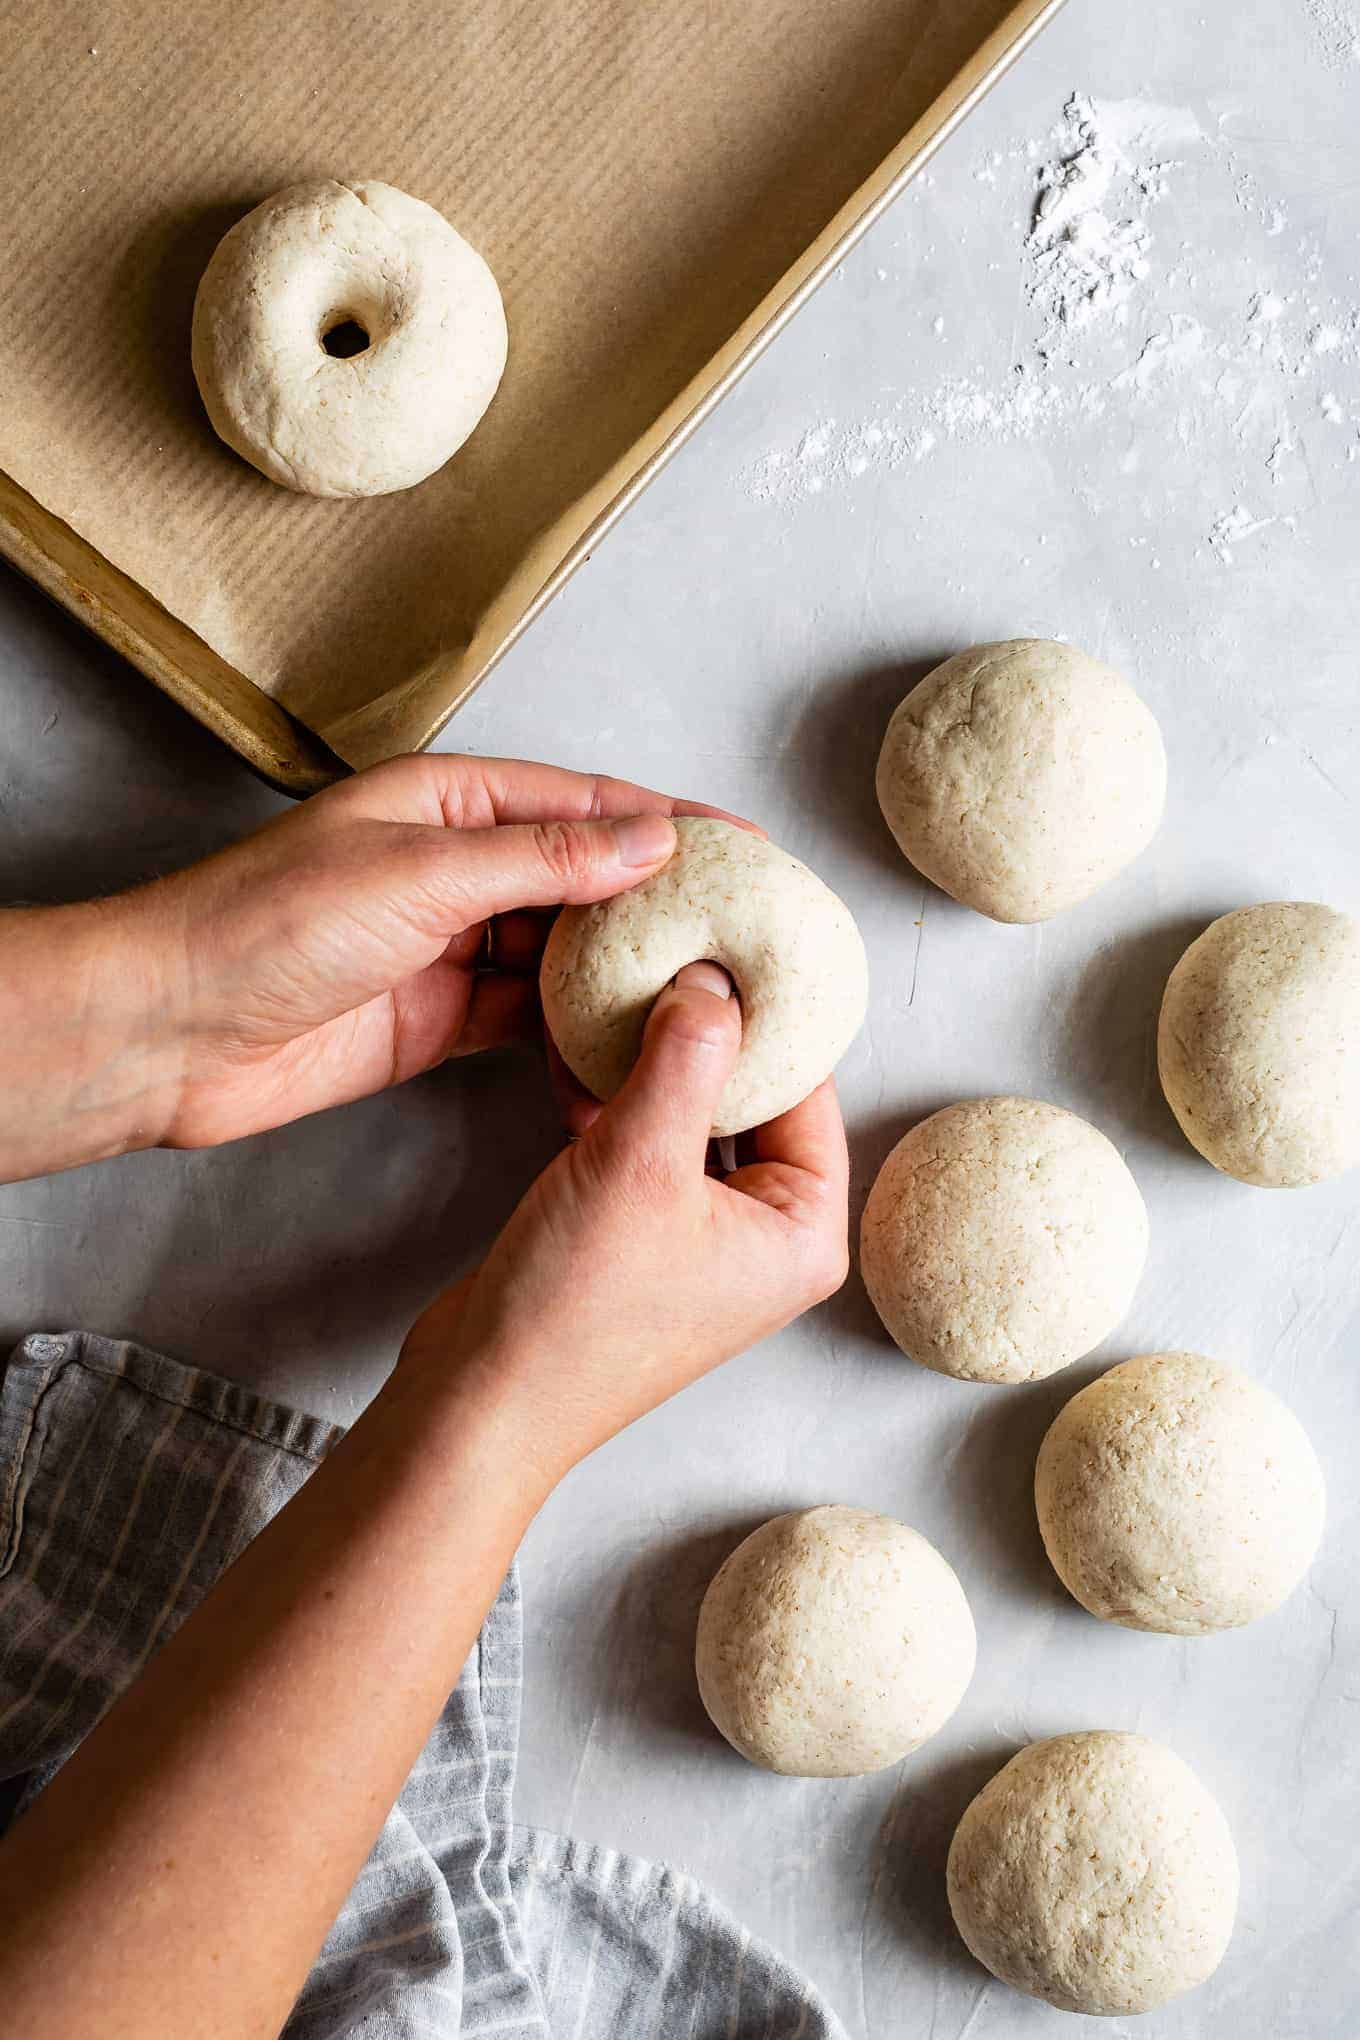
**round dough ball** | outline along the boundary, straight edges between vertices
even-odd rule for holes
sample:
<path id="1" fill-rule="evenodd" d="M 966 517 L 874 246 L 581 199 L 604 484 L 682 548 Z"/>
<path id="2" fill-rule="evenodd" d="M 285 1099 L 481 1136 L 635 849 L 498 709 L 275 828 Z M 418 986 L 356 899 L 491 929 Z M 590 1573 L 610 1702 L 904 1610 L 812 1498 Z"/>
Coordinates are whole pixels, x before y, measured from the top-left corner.
<path id="1" fill-rule="evenodd" d="M 1233 1368 L 1190 1352 L 1143 1355 L 1115 1367 L 1066 1403 L 1043 1440 L 1036 1467 L 1036 1506 L 1047 1555 L 1067 1589 L 1092 1615 L 1135 1629 L 1198 1636 L 1242 1625 L 1275 1609 L 1301 1580 L 1317 1549 L 1323 1528 L 1325 1489 L 1321 1467 L 1301 1424 L 1276 1396 Z"/>
<path id="2" fill-rule="evenodd" d="M 973 1956 L 1003 1982 L 1065 2011 L 1110 2016 L 1145 2012 L 1203 1983 L 1219 1964 L 1231 1938 L 1240 1883 L 1235 1848 L 1222 1810 L 1186 1764 L 1169 1749 L 1141 1735 L 1091 1730 L 1031 1743 L 994 1776 L 967 1808 L 953 1838 L 946 1873 L 954 1921 Z"/>
<path id="3" fill-rule="evenodd" d="M 849 1506 L 827 1505 L 778 1516 L 755 1531 L 726 1559 L 708 1588 L 699 1617 L 695 1667 L 704 1706 L 718 1730 L 748 1761 L 775 1772 L 803 1776 L 848 1776 L 893 1765 L 938 1731 L 959 1704 L 975 1668 L 976 1636 L 966 1597 L 951 1567 L 922 1535 L 889 1517 Z"/>
<path id="4" fill-rule="evenodd" d="M 1272 902 L 1239 909 L 1214 921 L 1187 949 L 1170 976 L 1162 1003 L 1158 1034 L 1158 1066 L 1166 1098 L 1188 1140 L 1214 1167 L 1247 1183 L 1265 1187 L 1299 1187 L 1335 1177 L 1360 1163 L 1360 921 L 1323 905 L 1305 902 Z"/>
<path id="5" fill-rule="evenodd" d="M 882 812 L 904 854 L 922 874 L 962 903 L 1000 922 L 1029 923 L 1045 920 L 1085 899 L 1143 851 L 1160 822 L 1165 799 L 1166 759 L 1159 727 L 1145 704 L 1120 674 L 1072 646 L 1039 638 L 974 646 L 933 670 L 905 697 L 888 724 L 875 782 Z"/>
<path id="6" fill-rule="evenodd" d="M 1050 1103 L 996 1096 L 959 1103 L 935 1113 L 906 1134 L 884 1162 L 866 1204 L 861 1228 L 861 1273 L 884 1326 L 904 1352 L 936 1371 L 972 1381 L 1006 1383 L 1044 1378 L 1085 1355 L 1114 1329 L 1128 1310 L 1147 1255 L 1148 1222 L 1138 1186 L 1112 1143 L 1086 1121 Z"/>
<path id="7" fill-rule="evenodd" d="M 867 1007 L 868 973 L 863 943 L 848 909 L 808 868 L 768 841 L 723 820 L 693 817 L 676 820 L 677 848 L 665 867 L 641 885 L 593 906 L 564 909 L 552 927 L 541 969 L 542 1002 L 549 1030 L 569 1070 L 598 1098 L 608 1099 L 621 1087 L 639 1053 L 646 1019 L 657 996 L 684 965 L 704 959 L 720 964 L 733 979 L 742 1009 L 742 1048 L 713 1125 L 714 1135 L 734 1134 L 766 1122 L 800 1102 L 830 1074 L 859 1029 Z"/>
<path id="8" fill-rule="evenodd" d="M 326 497 L 367 497 L 409 488 L 440 468 L 468 437 L 491 401 L 504 369 L 508 341 L 500 292 L 487 264 L 434 208 L 384 183 L 321 179 L 280 190 L 239 221 L 219 243 L 199 284 L 193 315 L 192 361 L 200 393 L 216 433 L 264 475 L 296 491 Z M 347 357 L 328 353 L 326 336 L 351 323 L 367 334 L 367 346 Z"/>

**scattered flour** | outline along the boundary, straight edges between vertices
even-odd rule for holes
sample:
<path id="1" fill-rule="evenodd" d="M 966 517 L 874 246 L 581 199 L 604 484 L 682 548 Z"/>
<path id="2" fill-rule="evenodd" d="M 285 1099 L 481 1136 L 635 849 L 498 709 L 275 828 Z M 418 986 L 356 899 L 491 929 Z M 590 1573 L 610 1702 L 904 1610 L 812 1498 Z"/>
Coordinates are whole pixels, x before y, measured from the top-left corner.
<path id="1" fill-rule="evenodd" d="M 1166 328 L 1149 336 L 1132 365 L 1116 374 L 1111 384 L 1112 390 L 1134 389 L 1144 393 L 1166 376 L 1180 373 L 1190 363 L 1202 357 L 1206 348 L 1206 333 L 1198 320 L 1186 314 L 1172 313 Z"/>
<path id="2" fill-rule="evenodd" d="M 1314 235 L 1289 243 L 1286 209 L 1266 198 L 1218 134 L 1206 135 L 1191 112 L 1138 100 L 1098 101 L 1074 92 L 1047 140 L 987 153 L 973 175 L 1015 201 L 1020 217 L 1019 279 L 1024 295 L 1007 357 L 962 361 L 951 346 L 946 369 L 857 421 L 826 418 L 805 431 L 792 448 L 769 451 L 745 473 L 747 488 L 762 503 L 791 505 L 869 476 L 931 461 L 950 447 L 1049 439 L 1117 412 L 1123 472 L 1164 465 L 1163 450 L 1196 456 L 1196 476 L 1240 470 L 1228 505 L 1209 516 L 1203 542 L 1214 559 L 1229 567 L 1241 542 L 1276 526 L 1293 531 L 1297 517 L 1257 514 L 1248 504 L 1253 483 L 1288 493 L 1310 483 L 1302 434 L 1323 425 L 1348 428 L 1347 460 L 1360 451 L 1360 306 L 1340 303 L 1322 286 L 1323 252 Z M 1243 247 L 1271 243 L 1265 273 L 1243 274 L 1241 292 L 1203 289 L 1199 265 L 1217 259 L 1230 280 L 1249 258 L 1243 250 L 1171 246 L 1157 211 L 1183 176 L 1196 180 L 1187 197 L 1238 205 L 1252 219 Z M 928 331 L 943 341 L 946 319 L 935 313 Z M 1333 0 L 1307 0 L 1331 18 Z"/>
<path id="3" fill-rule="evenodd" d="M 1149 274 L 1153 232 L 1147 214 L 1152 203 L 1165 196 L 1171 163 L 1152 152 L 1173 140 L 1194 141 L 1199 128 L 1192 118 L 1137 100 L 1096 104 L 1084 95 L 1074 94 L 1065 108 L 1064 123 L 1053 132 L 1059 150 L 1040 170 L 1027 248 L 1030 261 L 1029 293 L 1044 320 L 1038 350 L 1046 357 L 1061 350 L 1064 338 L 1103 318 L 1126 324 L 1130 299 Z"/>
<path id="4" fill-rule="evenodd" d="M 1360 61 L 1360 17 L 1339 0 L 1305 0 L 1314 40 L 1324 60 L 1334 71 Z"/>
<path id="5" fill-rule="evenodd" d="M 1239 502 L 1215 520 L 1209 535 L 1210 544 L 1224 564 L 1232 564 L 1234 546 L 1244 539 L 1273 525 L 1277 520 L 1268 516 L 1254 516 L 1245 503 Z"/>

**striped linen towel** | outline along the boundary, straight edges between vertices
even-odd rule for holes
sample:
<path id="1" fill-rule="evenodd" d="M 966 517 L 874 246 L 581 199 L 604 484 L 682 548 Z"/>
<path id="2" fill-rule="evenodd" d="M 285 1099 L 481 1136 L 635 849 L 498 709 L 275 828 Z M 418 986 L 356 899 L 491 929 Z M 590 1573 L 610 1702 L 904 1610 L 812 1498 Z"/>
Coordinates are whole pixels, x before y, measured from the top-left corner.
<path id="1" fill-rule="evenodd" d="M 498 2034 L 586 2040 L 845 2040 L 844 2029 L 805 1982 L 682 1872 L 551 1834 L 513 1827 L 511 1810 L 521 1694 L 521 1602 L 513 1569 L 433 1732 L 353 1887 L 284 2030 L 287 2040 Z M 30 1336 L 13 1351 L 0 1386 L 0 1827 L 14 1818 L 341 1435 L 335 1427 L 129 1343 L 76 1333 Z"/>

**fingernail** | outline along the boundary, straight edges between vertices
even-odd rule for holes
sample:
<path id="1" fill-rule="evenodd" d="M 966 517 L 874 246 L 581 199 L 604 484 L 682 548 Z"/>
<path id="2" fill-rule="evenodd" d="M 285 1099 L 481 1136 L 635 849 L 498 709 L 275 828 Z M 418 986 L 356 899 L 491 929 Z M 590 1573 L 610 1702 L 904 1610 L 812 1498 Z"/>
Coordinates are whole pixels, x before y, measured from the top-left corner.
<path id="1" fill-rule="evenodd" d="M 655 814 L 644 814 L 615 821 L 612 826 L 619 861 L 626 866 L 637 867 L 658 863 L 670 855 L 675 845 L 675 829 L 669 818 Z"/>
<path id="2" fill-rule="evenodd" d="M 732 982 L 727 972 L 716 964 L 709 961 L 697 961 L 683 967 L 677 974 L 673 982 L 676 988 L 685 989 L 696 988 L 721 999 L 728 999 L 732 993 Z"/>

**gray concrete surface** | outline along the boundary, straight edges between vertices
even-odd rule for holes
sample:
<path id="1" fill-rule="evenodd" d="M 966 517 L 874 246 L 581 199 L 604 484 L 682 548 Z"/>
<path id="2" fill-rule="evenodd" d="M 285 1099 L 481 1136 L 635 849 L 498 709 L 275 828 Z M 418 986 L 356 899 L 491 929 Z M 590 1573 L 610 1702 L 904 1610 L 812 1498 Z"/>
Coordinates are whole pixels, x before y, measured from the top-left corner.
<path id="1" fill-rule="evenodd" d="M 835 1301 L 643 1423 L 566 1481 L 524 1550 L 529 1644 L 520 1817 L 686 1864 L 817 1979 L 862 2040 L 989 2040 L 1077 2029 L 986 1979 L 950 1933 L 941 1875 L 951 1824 L 985 1776 L 1024 1739 L 1080 1725 L 1134 1727 L 1172 1743 L 1222 1799 L 1245 1871 L 1238 1935 L 1214 1982 L 1176 2007 L 1101 2030 L 1167 2039 L 1311 2040 L 1360 2032 L 1357 1516 L 1353 1472 L 1360 1431 L 1360 1177 L 1303 1193 L 1260 1193 L 1218 1178 L 1181 1143 L 1156 1087 L 1151 1030 L 1163 978 L 1191 933 L 1232 904 L 1298 895 L 1359 909 L 1357 646 L 1360 16 L 1350 0 L 1130 8 L 1077 0 L 657 485 L 447 734 L 449 748 L 549 756 L 673 786 L 753 813 L 852 902 L 873 960 L 873 1013 L 841 1073 L 860 1204 L 880 1158 L 913 1118 L 959 1095 L 1028 1090 L 1086 1113 L 1122 1146 L 1150 1202 L 1153 1254 L 1130 1319 L 1093 1361 L 1034 1388 L 975 1390 L 916 1370 L 883 1340 L 855 1277 Z M 346 1419 L 374 1388 L 415 1305 L 477 1254 L 558 1137 L 541 1069 L 506 1057 L 213 1154 L 154 1155 L 0 1191 L 0 1330 L 82 1323 L 139 1337 Z M 1029 1503 L 1033 1451 L 1058 1404 L 1112 1358 L 1171 1344 L 1238 1360 L 1293 1403 L 1329 1466 L 1332 1521 L 1312 1578 L 1277 1615 L 1238 1635 L 1185 1643 L 1098 1626 L 1066 1599 L 1044 1563 Z M 889 707 L 936 658 L 976 639 L 1062 632 L 1131 673 L 1163 721 L 1172 767 L 1166 826 L 1141 863 L 1093 901 L 1041 930 L 994 928 L 921 885 L 898 860 L 872 806 L 872 760 Z M 748 1769 L 706 1730 L 688 1668 L 695 1606 L 718 1558 L 766 1513 L 826 1498 L 891 1510 L 926 1532 L 960 1570 L 980 1627 L 978 1675 L 956 1719 L 901 1769 L 857 1782 L 780 1781 Z M 277 805 L 222 752 L 16 579 L 0 579 L 0 856 L 10 897 L 59 899 L 170 868 L 234 836 Z M 1107 223 L 1134 228 L 1122 297 L 1066 321 L 1027 234 L 1038 176 L 1072 145 L 1053 133 L 1074 91 L 1128 147 Z"/>

